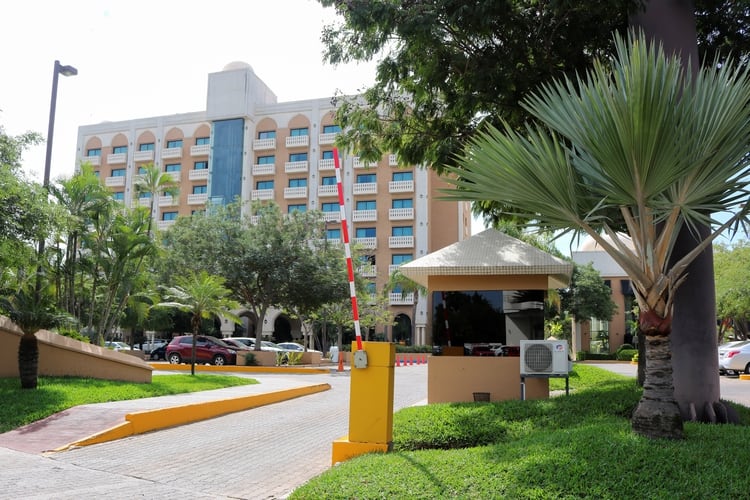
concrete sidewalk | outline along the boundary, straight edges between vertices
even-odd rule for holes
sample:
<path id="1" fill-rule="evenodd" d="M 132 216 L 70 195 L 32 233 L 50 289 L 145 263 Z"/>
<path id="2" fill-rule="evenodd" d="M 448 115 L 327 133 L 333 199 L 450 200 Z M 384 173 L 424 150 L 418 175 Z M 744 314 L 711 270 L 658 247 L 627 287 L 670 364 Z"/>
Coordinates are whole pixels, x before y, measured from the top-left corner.
<path id="1" fill-rule="evenodd" d="M 120 438 L 207 419 L 323 391 L 330 389 L 330 385 L 311 380 L 303 375 L 291 375 L 284 377 L 265 377 L 257 384 L 151 398 L 83 405 L 68 409 L 36 422 L 0 435 L 0 447 L 33 454 L 60 451 L 74 447 L 110 441 Z M 261 378 L 260 374 L 231 372 L 231 374 L 251 378 Z"/>

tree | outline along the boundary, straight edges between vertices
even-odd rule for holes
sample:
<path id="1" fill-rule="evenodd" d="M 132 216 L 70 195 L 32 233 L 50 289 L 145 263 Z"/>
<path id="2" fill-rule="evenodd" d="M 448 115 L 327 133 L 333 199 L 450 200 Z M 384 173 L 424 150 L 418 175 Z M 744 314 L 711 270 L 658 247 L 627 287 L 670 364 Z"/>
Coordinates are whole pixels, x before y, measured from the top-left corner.
<path id="1" fill-rule="evenodd" d="M 196 339 L 199 334 L 202 320 L 220 316 L 239 324 L 241 319 L 231 312 L 239 307 L 238 303 L 230 298 L 232 292 L 224 286 L 224 278 L 210 275 L 204 271 L 199 273 L 191 273 L 186 276 L 181 276 L 176 279 L 177 285 L 164 288 L 164 294 L 166 301 L 157 303 L 152 307 L 161 308 L 173 308 L 190 313 L 191 317 L 192 339 L 191 362 L 191 375 L 195 375 L 196 345 Z"/>
<path id="2" fill-rule="evenodd" d="M 723 231 L 739 221 L 747 222 L 746 190 L 750 181 L 747 152 L 750 142 L 750 76 L 731 61 L 701 70 L 696 77 L 682 69 L 679 57 L 666 57 L 661 47 L 648 47 L 642 34 L 626 42 L 617 37 L 617 56 L 612 62 L 612 70 L 598 63 L 577 82 L 567 79 L 546 85 L 522 103 L 536 120 L 522 135 L 507 124 L 502 132 L 491 126 L 481 133 L 458 159 L 462 169 L 448 168 L 449 172 L 462 176 L 451 181 L 459 189 L 448 194 L 450 198 L 500 201 L 512 208 L 511 213 L 532 214 L 539 226 L 580 231 L 590 235 L 625 271 L 631 279 L 640 310 L 639 327 L 646 340 L 646 379 L 643 396 L 632 418 L 633 429 L 644 436 L 682 438 L 682 415 L 674 397 L 670 343 L 674 293 L 684 282 L 686 266 Z M 693 251 L 675 262 L 671 260 L 680 228 L 695 229 L 697 224 L 709 225 L 713 230 Z M 717 400 L 710 405 L 715 419 L 726 419 L 725 407 Z M 723 223 L 709 217 L 714 212 L 731 212 L 731 218 Z M 620 228 L 632 239 L 635 248 L 631 251 L 618 236 Z M 602 231 L 612 239 L 611 243 L 601 236 Z"/>
<path id="3" fill-rule="evenodd" d="M 717 309 L 718 317 L 724 325 L 729 325 L 733 328 L 734 339 L 748 339 L 750 319 L 750 269 L 747 264 L 750 260 L 750 242 L 743 240 L 731 246 L 717 245 L 714 248 L 715 274 Z M 720 333 L 719 342 L 723 340 Z"/>
<path id="4" fill-rule="evenodd" d="M 148 225 L 148 233 L 151 234 L 153 216 L 156 217 L 155 208 L 158 208 L 158 198 L 163 194 L 169 196 L 177 196 L 179 192 L 179 185 L 170 174 L 163 172 L 156 166 L 152 162 L 141 166 L 137 177 L 134 184 L 136 199 L 143 195 L 147 195 L 149 200 L 148 210 L 151 215 Z"/>
<path id="5" fill-rule="evenodd" d="M 591 263 L 583 265 L 576 265 L 572 274 L 570 286 L 560 291 L 561 307 L 575 318 L 577 322 L 587 321 L 592 318 L 609 322 L 616 310 L 616 306 L 611 297 L 611 290 Z"/>

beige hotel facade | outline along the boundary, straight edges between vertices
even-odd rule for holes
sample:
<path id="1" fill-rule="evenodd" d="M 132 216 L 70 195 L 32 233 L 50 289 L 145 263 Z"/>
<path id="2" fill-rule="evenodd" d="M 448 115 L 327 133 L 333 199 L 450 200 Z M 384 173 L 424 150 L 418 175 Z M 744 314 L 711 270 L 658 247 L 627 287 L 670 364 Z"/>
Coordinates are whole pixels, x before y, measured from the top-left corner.
<path id="1" fill-rule="evenodd" d="M 178 196 L 159 196 L 152 215 L 160 229 L 167 229 L 179 216 L 187 216 L 204 209 L 207 203 L 229 203 L 238 197 L 242 200 L 274 200 L 285 213 L 295 210 L 321 210 L 328 222 L 340 222 L 333 154 L 334 141 L 340 129 L 334 122 L 335 107 L 330 97 L 281 103 L 247 63 L 236 62 L 208 76 L 206 110 L 200 111 L 80 126 L 77 134 L 77 165 L 87 161 L 116 198 L 128 206 L 149 203 L 148 199 L 135 199 L 134 180 L 141 166 L 152 162 L 179 182 Z M 386 155 L 375 165 L 365 165 L 357 156 L 343 153 L 340 158 L 346 217 L 352 242 L 360 244 L 369 253 L 369 263 L 359 266 L 359 271 L 381 291 L 394 267 L 469 237 L 471 229 L 470 204 L 437 200 L 440 189 L 447 186 L 433 170 L 418 166 L 399 166 L 395 155 Z M 432 304 L 429 296 L 415 297 L 398 293 L 388 297 L 397 325 L 378 327 L 374 333 L 385 333 L 389 340 L 418 344 L 431 344 Z M 271 311 L 263 327 L 263 335 L 278 341 L 301 337 L 300 324 L 277 311 Z M 340 225 L 330 224 L 326 235 L 331 241 L 341 237 Z M 254 323 L 250 316 L 245 324 Z"/>

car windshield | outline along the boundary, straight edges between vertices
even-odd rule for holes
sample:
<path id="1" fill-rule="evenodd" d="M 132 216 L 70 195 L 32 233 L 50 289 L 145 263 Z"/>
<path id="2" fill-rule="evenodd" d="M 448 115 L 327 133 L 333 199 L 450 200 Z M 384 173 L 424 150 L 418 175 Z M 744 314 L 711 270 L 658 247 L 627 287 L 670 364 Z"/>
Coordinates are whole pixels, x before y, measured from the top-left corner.
<path id="1" fill-rule="evenodd" d="M 283 349 L 280 346 L 272 342 L 268 341 L 262 341 L 262 346 L 267 347 L 279 349 Z"/>

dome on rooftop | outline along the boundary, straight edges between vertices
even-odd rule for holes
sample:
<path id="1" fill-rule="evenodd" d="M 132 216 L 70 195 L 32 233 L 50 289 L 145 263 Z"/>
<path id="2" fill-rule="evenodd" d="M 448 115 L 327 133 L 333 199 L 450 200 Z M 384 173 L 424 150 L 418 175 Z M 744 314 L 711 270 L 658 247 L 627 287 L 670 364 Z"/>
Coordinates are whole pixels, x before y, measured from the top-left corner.
<path id="1" fill-rule="evenodd" d="M 248 69 L 252 70 L 252 68 L 248 63 L 241 61 L 234 61 L 225 65 L 222 71 L 227 71 L 243 69 Z"/>

